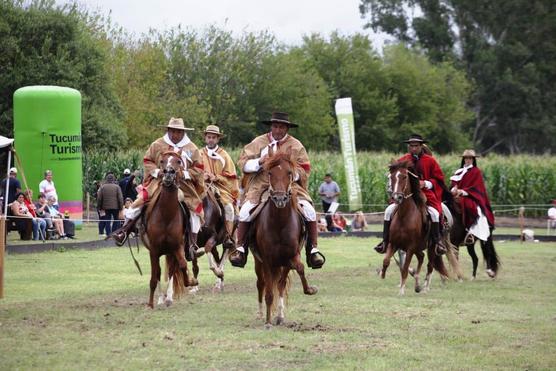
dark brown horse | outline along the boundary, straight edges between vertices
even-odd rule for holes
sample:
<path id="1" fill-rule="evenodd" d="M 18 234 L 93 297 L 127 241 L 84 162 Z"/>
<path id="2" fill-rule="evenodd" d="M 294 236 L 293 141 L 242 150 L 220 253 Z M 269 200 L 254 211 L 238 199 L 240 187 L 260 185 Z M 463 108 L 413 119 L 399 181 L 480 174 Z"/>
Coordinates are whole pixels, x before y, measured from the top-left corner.
<path id="1" fill-rule="evenodd" d="M 183 178 L 183 164 L 179 153 L 170 151 L 163 154 L 159 166 L 163 174 L 160 191 L 154 194 L 152 199 L 148 205 L 145 215 L 146 228 L 142 230 L 141 237 L 150 254 L 151 268 L 149 307 L 153 308 L 154 293 L 157 286 L 161 289 L 160 284 L 161 270 L 159 260 L 162 255 L 166 255 L 166 264 L 169 281 L 166 294 L 161 293 L 158 304 L 165 302 L 169 306 L 173 301 L 174 291 L 177 297 L 184 292 L 186 286 L 192 286 L 197 284 L 196 280 L 189 276 L 185 257 L 186 239 L 189 223 L 180 206 L 178 198 L 178 181 Z"/>
<path id="2" fill-rule="evenodd" d="M 217 192 L 214 185 L 206 182 L 207 188 L 206 195 L 203 200 L 204 220 L 204 224 L 199 232 L 197 241 L 198 245 L 204 247 L 209 263 L 209 267 L 218 278 L 212 291 L 223 291 L 224 269 L 224 265 L 230 253 L 230 246 L 223 246 L 223 251 L 221 256 L 216 247 L 221 244 L 226 240 L 227 234 L 225 224 L 225 217 L 223 207 L 221 203 L 218 199 Z M 197 278 L 199 270 L 196 264 L 193 267 L 194 278 Z M 192 260 L 196 263 L 196 259 Z"/>
<path id="3" fill-rule="evenodd" d="M 463 216 L 461 210 L 461 204 L 455 201 L 448 206 L 454 218 L 454 224 L 450 232 L 450 237 L 451 243 L 458 247 L 465 244 L 468 252 L 471 257 L 473 266 L 472 275 L 472 279 L 475 279 L 478 265 L 478 259 L 474 247 L 476 240 L 475 238 L 465 240 L 468 234 L 463 222 Z M 492 230 L 491 234 L 486 241 L 479 240 L 485 263 L 486 263 L 486 273 L 491 278 L 495 278 L 498 272 L 500 264 L 500 261 L 495 249 L 492 239 Z"/>
<path id="4" fill-rule="evenodd" d="M 418 261 L 418 266 L 414 272 L 415 284 L 415 291 L 420 293 L 419 275 L 424 259 L 424 251 L 427 251 L 428 262 L 425 283 L 425 291 L 429 290 L 432 271 L 436 269 L 442 277 L 447 277 L 448 273 L 445 267 L 441 256 L 437 255 L 430 238 L 430 224 L 427 219 L 426 200 L 420 190 L 419 181 L 410 162 L 404 161 L 393 163 L 389 167 L 389 184 L 391 192 L 391 199 L 397 204 L 397 208 L 392 218 L 390 226 L 390 241 L 383 262 L 383 267 L 379 274 L 383 279 L 392 257 L 396 251 L 401 250 L 406 253 L 401 270 L 400 295 L 404 295 L 406 282 L 412 257 L 416 254 Z"/>
<path id="5" fill-rule="evenodd" d="M 272 310 L 277 300 L 278 313 L 276 319 L 276 324 L 282 324 L 284 320 L 285 299 L 287 295 L 288 285 L 288 275 L 291 269 L 296 270 L 301 280 L 304 293 L 308 295 L 313 295 L 317 293 L 317 288 L 309 285 L 304 273 L 304 266 L 301 260 L 300 251 L 305 238 L 304 233 L 304 220 L 297 210 L 296 194 L 292 187 L 294 180 L 297 164 L 288 154 L 277 152 L 268 159 L 264 166 L 264 171 L 269 181 L 269 190 L 270 200 L 265 204 L 257 218 L 252 223 L 250 233 L 250 247 L 255 258 L 255 269 L 257 276 L 257 282 L 259 309 L 259 314 L 262 318 L 262 299 L 264 294 L 266 305 L 266 315 L 265 326 L 270 329 Z"/>

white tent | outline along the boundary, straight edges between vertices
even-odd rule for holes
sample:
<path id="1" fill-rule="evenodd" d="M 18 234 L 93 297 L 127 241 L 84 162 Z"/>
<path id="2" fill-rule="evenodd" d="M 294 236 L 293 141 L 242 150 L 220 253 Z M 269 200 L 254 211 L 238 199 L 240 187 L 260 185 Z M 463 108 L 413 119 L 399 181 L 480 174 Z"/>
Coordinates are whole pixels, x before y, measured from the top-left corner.
<path id="1" fill-rule="evenodd" d="M 14 139 L 9 138 L 2 136 L 0 136 L 0 149 L 2 149 L 6 147 L 11 147 L 14 141 Z M 7 180 L 6 185 L 6 187 L 4 205 L 4 215 L 7 215 L 7 208 L 8 204 L 7 200 L 7 196 L 9 192 L 9 183 Z M 9 172 L 11 161 L 11 155 L 12 151 L 8 149 L 8 157 L 6 173 L 6 178 L 10 177 L 9 176 Z"/>

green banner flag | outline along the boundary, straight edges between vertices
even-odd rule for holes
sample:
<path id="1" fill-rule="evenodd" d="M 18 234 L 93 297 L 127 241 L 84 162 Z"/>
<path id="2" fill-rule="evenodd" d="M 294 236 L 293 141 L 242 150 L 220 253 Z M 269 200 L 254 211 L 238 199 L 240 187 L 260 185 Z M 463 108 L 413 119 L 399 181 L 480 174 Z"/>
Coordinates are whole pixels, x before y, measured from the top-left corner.
<path id="1" fill-rule="evenodd" d="M 341 145 L 345 169 L 346 181 L 348 189 L 349 209 L 354 210 L 361 208 L 362 205 L 361 190 L 358 172 L 354 134 L 354 123 L 352 106 L 351 102 L 351 98 L 336 99 L 335 109 L 338 122 Z"/>

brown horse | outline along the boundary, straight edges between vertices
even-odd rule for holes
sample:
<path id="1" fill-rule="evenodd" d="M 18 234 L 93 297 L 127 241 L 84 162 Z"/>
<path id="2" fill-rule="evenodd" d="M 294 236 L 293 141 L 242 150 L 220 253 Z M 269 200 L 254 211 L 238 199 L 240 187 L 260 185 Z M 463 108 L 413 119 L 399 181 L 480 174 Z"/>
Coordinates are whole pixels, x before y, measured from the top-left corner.
<path id="1" fill-rule="evenodd" d="M 303 218 L 297 211 L 296 193 L 292 188 L 297 167 L 296 163 L 288 154 L 277 152 L 268 159 L 264 166 L 264 171 L 269 181 L 269 190 L 270 200 L 263 207 L 258 216 L 252 223 L 249 235 L 250 247 L 255 258 L 255 268 L 257 279 L 259 314 L 262 318 L 262 299 L 264 294 L 266 305 L 266 314 L 265 327 L 270 328 L 272 310 L 275 305 L 275 300 L 278 299 L 278 313 L 276 319 L 276 325 L 284 322 L 285 297 L 287 297 L 288 283 L 288 276 L 291 269 L 296 270 L 301 280 L 304 293 L 308 295 L 313 295 L 317 293 L 317 288 L 309 285 L 304 273 L 304 267 L 300 255 L 300 250 L 305 239 Z"/>
<path id="2" fill-rule="evenodd" d="M 474 238 L 470 241 L 466 239 L 468 233 L 463 222 L 463 216 L 461 210 L 461 204 L 458 202 L 453 202 L 446 206 L 448 206 L 454 218 L 454 224 L 450 232 L 450 237 L 451 243 L 458 247 L 465 243 L 468 252 L 471 257 L 473 266 L 472 273 L 472 279 L 475 279 L 478 265 L 478 258 L 475 252 L 475 245 L 476 239 Z M 499 269 L 500 261 L 495 249 L 492 239 L 492 230 L 491 234 L 486 241 L 479 240 L 484 259 L 486 263 L 486 273 L 491 278 L 495 278 Z"/>
<path id="3" fill-rule="evenodd" d="M 380 273 L 381 278 L 385 278 L 385 274 L 393 254 L 399 249 L 406 253 L 401 270 L 400 295 L 404 295 L 406 282 L 412 257 L 416 254 L 418 261 L 418 266 L 414 272 L 415 284 L 415 291 L 420 293 L 419 275 L 424 259 L 424 253 L 426 249 L 428 260 L 425 287 L 426 292 L 430 289 L 430 281 L 433 268 L 437 270 L 443 277 L 447 277 L 448 273 L 445 267 L 441 256 L 437 255 L 434 247 L 430 240 L 430 224 L 427 219 L 426 200 L 420 190 L 419 179 L 415 174 L 411 163 L 406 161 L 392 163 L 389 167 L 389 186 L 392 193 L 391 198 L 397 204 L 397 208 L 392 218 L 390 229 L 390 241 L 383 262 L 383 267 Z"/>
<path id="4" fill-rule="evenodd" d="M 224 274 L 224 265 L 233 246 L 223 246 L 222 256 L 218 254 L 217 245 L 223 244 L 227 236 L 225 224 L 225 217 L 223 207 L 218 199 L 214 186 L 210 183 L 204 183 L 208 185 L 206 195 L 203 200 L 204 220 L 204 224 L 199 232 L 197 242 L 199 246 L 203 246 L 207 255 L 209 267 L 217 277 L 216 283 L 213 289 L 215 292 L 223 290 Z M 199 270 L 197 265 L 194 264 L 193 269 L 194 277 L 197 278 Z M 192 261 L 196 263 L 196 258 Z"/>
<path id="5" fill-rule="evenodd" d="M 169 306 L 173 301 L 174 291 L 177 297 L 184 292 L 186 286 L 192 286 L 197 284 L 196 280 L 188 275 L 187 263 L 185 257 L 186 239 L 189 222 L 181 208 L 178 198 L 178 186 L 180 179 L 183 179 L 183 164 L 179 153 L 170 151 L 163 154 L 159 166 L 163 174 L 159 193 L 155 194 L 147 207 L 145 215 L 146 228 L 142 230 L 141 237 L 150 254 L 151 268 L 149 307 L 153 308 L 154 293 L 157 286 L 161 289 L 160 284 L 161 270 L 159 260 L 162 255 L 166 255 L 166 266 L 169 279 L 167 293 L 160 295 L 158 303 L 164 302 Z"/>

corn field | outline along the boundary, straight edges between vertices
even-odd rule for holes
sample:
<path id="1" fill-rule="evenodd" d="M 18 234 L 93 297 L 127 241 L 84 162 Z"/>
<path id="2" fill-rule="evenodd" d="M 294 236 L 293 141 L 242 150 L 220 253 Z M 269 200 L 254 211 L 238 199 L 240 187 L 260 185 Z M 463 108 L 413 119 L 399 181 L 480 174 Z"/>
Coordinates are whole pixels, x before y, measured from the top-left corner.
<path id="1" fill-rule="evenodd" d="M 515 156 L 489 155 L 483 158 L 478 158 L 478 166 L 483 172 L 487 188 L 493 208 L 498 211 L 513 210 L 522 205 L 527 206 L 527 214 L 531 216 L 544 216 L 551 200 L 556 198 L 556 156 L 542 156 L 520 155 Z M 392 159 L 397 159 L 401 154 L 390 153 L 358 152 L 357 157 L 363 204 L 359 209 L 367 212 L 382 211 L 387 203 L 386 186 L 386 178 L 387 166 Z M 110 170 L 119 178 L 125 168 L 141 170 L 144 151 L 130 150 L 116 153 L 90 152 L 84 154 L 83 166 L 84 182 L 84 192 L 94 193 L 96 189 L 93 181 L 101 181 Z M 340 198 L 341 210 L 348 211 L 347 188 L 341 153 L 331 152 L 311 152 L 310 156 L 312 169 L 309 181 L 309 189 L 317 206 L 320 207 L 318 189 L 326 173 L 331 173 L 334 179 L 339 185 L 342 191 Z M 436 157 L 444 172 L 447 185 L 449 177 L 460 165 L 461 159 L 457 153 L 453 155 L 442 155 Z M 233 159 L 238 160 L 240 149 L 228 151 Z"/>

